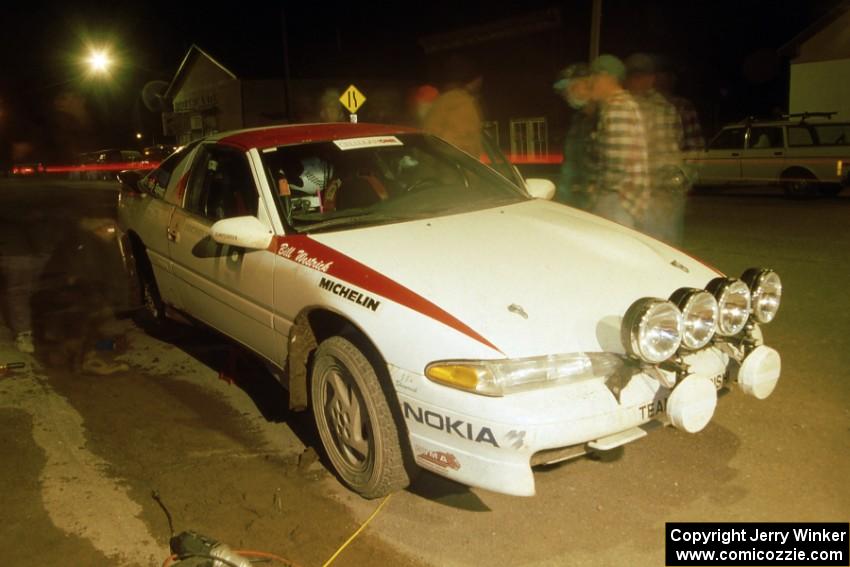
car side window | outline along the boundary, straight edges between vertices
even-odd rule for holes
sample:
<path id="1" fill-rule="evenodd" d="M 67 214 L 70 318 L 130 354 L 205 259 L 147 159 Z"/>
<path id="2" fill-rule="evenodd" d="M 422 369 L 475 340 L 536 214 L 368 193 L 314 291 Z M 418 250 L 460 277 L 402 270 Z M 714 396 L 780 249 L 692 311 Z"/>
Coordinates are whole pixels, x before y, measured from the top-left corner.
<path id="1" fill-rule="evenodd" d="M 166 159 L 159 166 L 146 176 L 145 176 L 141 182 L 142 187 L 158 198 L 162 198 L 166 191 L 172 175 L 177 166 L 187 155 L 194 146 L 194 143 L 183 148 Z"/>
<path id="2" fill-rule="evenodd" d="M 836 124 L 834 125 L 825 125 L 816 127 L 817 134 L 820 145 L 846 145 L 850 144 L 850 125 L 844 124 Z"/>
<path id="3" fill-rule="evenodd" d="M 736 150 L 743 149 L 746 129 L 742 127 L 740 128 L 731 128 L 723 130 L 718 134 L 710 144 L 709 149 L 714 150 Z"/>
<path id="4" fill-rule="evenodd" d="M 189 179 L 185 203 L 186 209 L 199 215 L 214 220 L 248 215 L 256 217 L 258 210 L 258 196 L 246 157 L 242 152 L 212 145 L 200 147 Z"/>
<path id="5" fill-rule="evenodd" d="M 789 146 L 794 147 L 815 145 L 815 141 L 813 137 L 812 132 L 809 127 L 803 126 L 790 126 L 787 130 Z"/>
<path id="6" fill-rule="evenodd" d="M 767 149 L 782 148 L 784 144 L 783 139 L 782 127 L 770 127 L 764 126 L 762 127 L 752 127 L 750 130 L 748 146 L 751 149 Z"/>

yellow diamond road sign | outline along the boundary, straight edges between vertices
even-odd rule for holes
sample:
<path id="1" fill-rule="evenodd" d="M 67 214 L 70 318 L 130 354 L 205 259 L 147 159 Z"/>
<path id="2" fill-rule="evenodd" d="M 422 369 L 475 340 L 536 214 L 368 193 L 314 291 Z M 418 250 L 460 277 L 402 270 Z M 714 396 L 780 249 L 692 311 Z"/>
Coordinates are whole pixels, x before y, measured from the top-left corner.
<path id="1" fill-rule="evenodd" d="M 356 113 L 358 110 L 366 100 L 366 98 L 354 85 L 350 85 L 339 99 L 342 105 L 351 113 Z"/>

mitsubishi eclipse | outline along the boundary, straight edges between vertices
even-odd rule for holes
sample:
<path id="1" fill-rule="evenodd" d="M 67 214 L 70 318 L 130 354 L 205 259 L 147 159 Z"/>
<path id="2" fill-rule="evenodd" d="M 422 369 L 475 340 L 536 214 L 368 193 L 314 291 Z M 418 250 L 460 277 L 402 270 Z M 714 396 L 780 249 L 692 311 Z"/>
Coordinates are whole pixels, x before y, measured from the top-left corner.
<path id="1" fill-rule="evenodd" d="M 119 208 L 120 242 L 127 272 L 150 319 L 182 314 L 208 325 L 258 354 L 288 390 L 290 407 L 312 411 L 328 459 L 341 481 L 367 499 L 406 487 L 419 469 L 426 469 L 460 483 L 526 497 L 535 493 L 533 467 L 619 446 L 641 438 L 659 424 L 697 434 L 711 421 L 720 392 L 734 389 L 760 400 L 772 393 L 780 374 L 780 355 L 765 343 L 761 327 L 775 318 L 781 299 L 782 283 L 775 271 L 755 267 L 734 278 L 652 238 L 592 215 L 551 201 L 552 183 L 506 176 L 439 139 L 408 128 L 363 124 L 283 125 L 218 134 L 182 147 L 149 173 L 123 172 Z"/>

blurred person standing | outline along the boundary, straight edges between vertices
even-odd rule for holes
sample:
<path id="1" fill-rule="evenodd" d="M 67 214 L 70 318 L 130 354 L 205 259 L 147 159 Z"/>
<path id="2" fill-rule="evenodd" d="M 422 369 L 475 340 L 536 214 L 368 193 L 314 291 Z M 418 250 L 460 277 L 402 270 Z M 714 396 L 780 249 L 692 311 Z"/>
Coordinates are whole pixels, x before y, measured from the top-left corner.
<path id="1" fill-rule="evenodd" d="M 341 94 L 337 89 L 327 88 L 320 95 L 318 106 L 318 121 L 327 123 L 344 121 L 343 109 L 339 100 Z"/>
<path id="2" fill-rule="evenodd" d="M 449 79 L 441 93 L 433 102 L 422 122 L 422 128 L 427 132 L 435 135 L 451 143 L 479 160 L 483 151 L 482 135 L 483 123 L 482 113 L 478 100 L 483 81 L 482 75 L 474 71 L 469 61 L 458 58 L 450 60 L 447 64 Z"/>
<path id="3" fill-rule="evenodd" d="M 683 229 L 684 200 L 687 189 L 681 152 L 683 129 L 679 115 L 674 106 L 655 89 L 656 69 L 655 62 L 651 56 L 641 53 L 635 53 L 626 59 L 626 86 L 639 106 L 644 123 L 647 143 L 651 205 L 638 225 L 640 229 L 654 237 L 674 245 L 680 245 Z"/>
<path id="4" fill-rule="evenodd" d="M 37 288 L 37 284 L 50 253 L 45 251 L 36 225 L 44 220 L 40 210 L 29 210 L 21 214 L 17 214 L 0 218 L 0 303 L 0 312 L 4 317 L 11 333 L 15 348 L 22 353 L 31 354 L 35 352 L 35 344 L 33 338 L 33 324 L 31 310 L 31 297 Z"/>
<path id="5" fill-rule="evenodd" d="M 589 65 L 577 63 L 569 66 L 561 72 L 559 80 L 554 83 L 553 88 L 568 104 L 574 110 L 564 143 L 563 160 L 557 185 L 556 200 L 578 208 L 587 208 L 588 204 L 587 188 L 591 175 L 593 138 L 596 128 L 596 105 L 591 99 L 591 82 Z"/>
<path id="6" fill-rule="evenodd" d="M 407 122 L 417 127 L 422 127 L 424 123 L 425 118 L 431 109 L 435 101 L 439 96 L 439 92 L 437 88 L 429 84 L 422 84 L 409 92 L 407 99 Z"/>
<path id="7" fill-rule="evenodd" d="M 590 211 L 627 227 L 636 228 L 642 221 L 649 206 L 650 198 L 647 143 L 643 120 L 638 106 L 632 97 L 622 86 L 625 75 L 625 66 L 619 58 L 609 54 L 602 54 L 591 63 L 591 101 L 598 105 L 599 116 L 593 151 L 594 167 L 588 187 L 591 204 Z"/>
<path id="8" fill-rule="evenodd" d="M 676 75 L 672 69 L 671 64 L 668 59 L 661 57 L 656 62 L 657 66 L 655 76 L 655 89 L 663 95 L 675 108 L 679 115 L 683 130 L 683 135 L 680 149 L 685 152 L 692 151 L 701 151 L 705 150 L 706 142 L 702 130 L 698 112 L 691 101 L 675 94 L 676 82 Z"/>

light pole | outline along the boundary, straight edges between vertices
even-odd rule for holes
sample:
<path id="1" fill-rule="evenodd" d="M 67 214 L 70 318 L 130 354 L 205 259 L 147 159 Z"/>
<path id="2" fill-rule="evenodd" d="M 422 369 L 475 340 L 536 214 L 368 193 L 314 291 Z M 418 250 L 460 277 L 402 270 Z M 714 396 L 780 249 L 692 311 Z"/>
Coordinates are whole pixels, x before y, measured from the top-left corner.
<path id="1" fill-rule="evenodd" d="M 592 3 L 591 28 L 591 35 L 589 53 L 589 62 L 593 61 L 599 56 L 600 46 L 601 21 L 602 13 L 602 0 L 593 0 Z"/>

